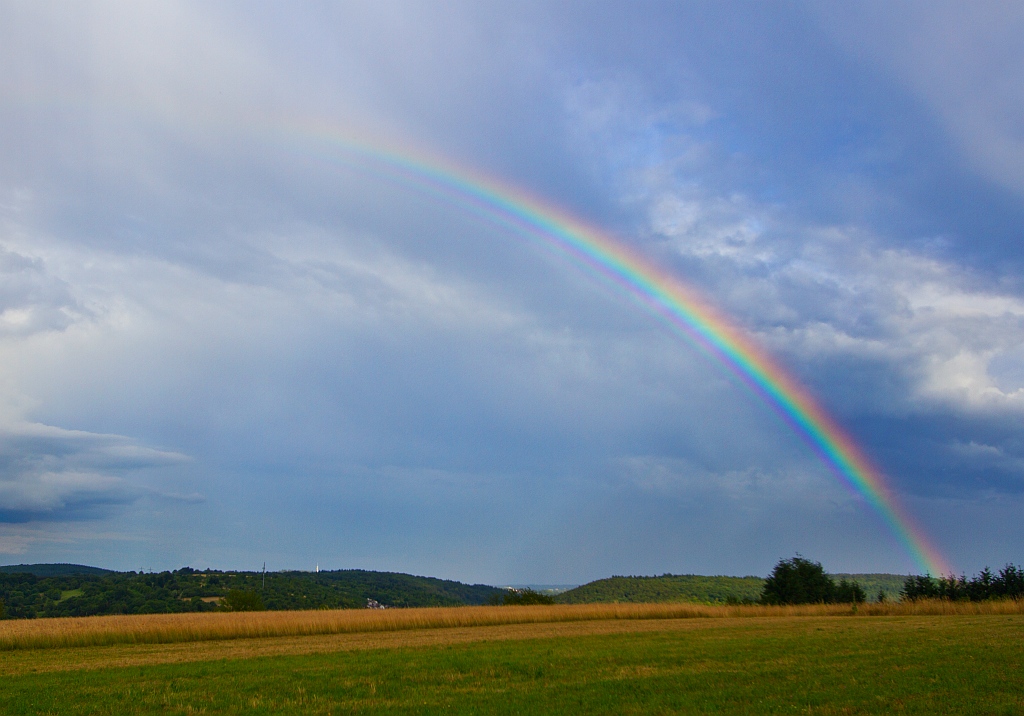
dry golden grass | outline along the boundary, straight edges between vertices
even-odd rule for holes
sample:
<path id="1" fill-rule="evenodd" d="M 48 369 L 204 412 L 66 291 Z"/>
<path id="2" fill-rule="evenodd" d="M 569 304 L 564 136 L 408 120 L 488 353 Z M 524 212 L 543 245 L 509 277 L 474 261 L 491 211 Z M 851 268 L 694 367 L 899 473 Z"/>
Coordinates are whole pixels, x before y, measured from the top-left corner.
<path id="1" fill-rule="evenodd" d="M 0 677 L 15 674 L 218 660 L 234 660 L 273 656 L 291 656 L 368 650 L 448 646 L 485 641 L 511 641 L 636 633 L 696 631 L 749 624 L 753 629 L 767 621 L 781 626 L 788 622 L 782 619 L 658 619 L 654 620 L 603 620 L 568 622 L 542 622 L 454 628 L 413 629 L 387 632 L 383 631 L 305 636 L 218 640 L 159 644 L 119 644 L 100 646 L 16 650 L 0 653 Z M 813 619 L 797 619 L 806 626 L 822 621 Z"/>
<path id="2" fill-rule="evenodd" d="M 142 615 L 0 621 L 0 650 L 96 646 L 120 644 L 160 644 L 218 640 L 305 636 L 445 628 L 461 628 L 515 624 L 623 620 L 766 617 L 999 615 L 1024 614 L 1024 601 L 973 602 L 923 601 L 852 606 L 848 605 L 762 606 L 749 605 L 719 606 L 681 603 L 667 604 L 602 604 L 501 607 L 450 607 L 382 610 L 349 610 Z"/>

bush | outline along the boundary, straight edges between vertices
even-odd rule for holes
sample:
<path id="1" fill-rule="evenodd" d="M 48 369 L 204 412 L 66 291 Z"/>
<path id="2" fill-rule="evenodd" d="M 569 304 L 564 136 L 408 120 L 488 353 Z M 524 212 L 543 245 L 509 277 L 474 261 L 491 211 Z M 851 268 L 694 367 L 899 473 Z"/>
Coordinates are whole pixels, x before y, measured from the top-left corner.
<path id="1" fill-rule="evenodd" d="M 265 608 L 263 601 L 258 593 L 240 590 L 230 590 L 222 600 L 220 605 L 223 610 L 228 611 L 263 611 Z"/>
<path id="2" fill-rule="evenodd" d="M 757 603 L 757 601 L 749 597 L 743 597 L 741 598 L 734 595 L 728 595 L 725 600 L 725 604 L 730 606 L 745 605 L 753 605 Z"/>

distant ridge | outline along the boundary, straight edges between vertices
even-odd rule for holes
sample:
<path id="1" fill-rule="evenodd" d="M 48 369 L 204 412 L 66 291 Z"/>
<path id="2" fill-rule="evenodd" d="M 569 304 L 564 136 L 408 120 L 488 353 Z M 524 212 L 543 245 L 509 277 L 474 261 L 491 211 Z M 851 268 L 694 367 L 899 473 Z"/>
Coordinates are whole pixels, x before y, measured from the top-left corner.
<path id="1" fill-rule="evenodd" d="M 370 597 L 391 606 L 433 606 L 478 605 L 487 603 L 489 599 L 504 591 L 489 585 L 461 583 L 457 581 L 392 572 L 383 572 L 355 569 L 343 569 L 316 573 L 292 572 L 279 572 L 280 576 L 307 576 L 317 582 L 333 586 L 338 594 L 359 602 L 361 607 Z"/>
<path id="2" fill-rule="evenodd" d="M 49 577 L 71 575 L 95 575 L 116 574 L 113 570 L 83 565 L 63 563 L 55 563 L 53 564 L 25 564 L 0 566 L 0 573 L 27 573 L 39 577 Z"/>
<path id="3" fill-rule="evenodd" d="M 266 610 L 365 609 L 369 605 L 382 605 L 386 607 L 431 607 L 485 604 L 505 594 L 505 590 L 487 585 L 469 585 L 455 581 L 404 574 L 361 570 L 262 572 L 181 569 L 156 573 L 117 572 L 79 565 L 62 564 L 0 566 L 0 598 L 6 618 L 93 616 L 115 614 L 145 614 L 214 611 L 232 591 L 247 592 Z"/>

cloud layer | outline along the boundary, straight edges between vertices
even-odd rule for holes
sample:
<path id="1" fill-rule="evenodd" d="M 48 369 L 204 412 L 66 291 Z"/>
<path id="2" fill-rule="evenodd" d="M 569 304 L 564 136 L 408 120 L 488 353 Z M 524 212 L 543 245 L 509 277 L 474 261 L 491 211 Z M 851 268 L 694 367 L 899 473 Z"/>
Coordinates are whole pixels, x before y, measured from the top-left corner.
<path id="1" fill-rule="evenodd" d="M 963 571 L 1016 559 L 1024 453 L 1018 427 L 1024 403 L 1024 314 L 1017 232 L 1024 210 L 1017 156 L 1022 45 L 1014 11 L 993 3 L 966 17 L 956 6 L 870 4 L 835 11 L 812 6 L 644 6 L 457 3 L 430 9 L 405 3 L 299 8 L 183 4 L 84 3 L 65 13 L 17 3 L 0 8 L 0 535 L 0 548 L 24 561 L 81 561 L 119 568 L 196 566 L 367 567 L 494 582 L 572 582 L 624 572 L 762 573 L 797 550 L 836 570 L 905 571 L 914 567 L 866 504 L 842 486 L 777 418 L 724 371 L 629 302 L 574 267 L 450 202 L 393 179 L 302 126 L 372 130 L 502 177 L 606 228 L 705 292 L 808 384 L 887 472 L 899 498 Z"/>

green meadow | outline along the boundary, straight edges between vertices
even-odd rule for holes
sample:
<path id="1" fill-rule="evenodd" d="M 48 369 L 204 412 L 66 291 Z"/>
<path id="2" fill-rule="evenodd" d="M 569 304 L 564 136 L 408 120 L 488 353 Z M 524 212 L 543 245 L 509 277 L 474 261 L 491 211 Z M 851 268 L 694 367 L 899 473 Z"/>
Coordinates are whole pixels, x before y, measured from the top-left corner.
<path id="1" fill-rule="evenodd" d="M 1024 615 L 778 617 L 644 620 L 427 629 L 379 635 L 337 635 L 172 645 L 132 645 L 14 650 L 0 654 L 0 712 L 7 714 L 111 714 L 572 713 L 621 713 L 1024 714 Z"/>

